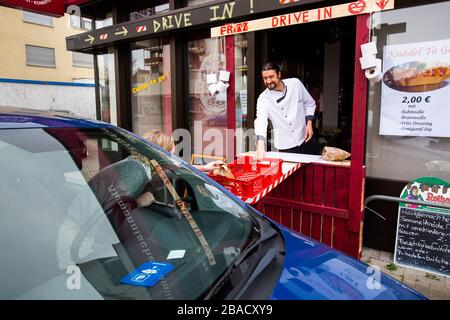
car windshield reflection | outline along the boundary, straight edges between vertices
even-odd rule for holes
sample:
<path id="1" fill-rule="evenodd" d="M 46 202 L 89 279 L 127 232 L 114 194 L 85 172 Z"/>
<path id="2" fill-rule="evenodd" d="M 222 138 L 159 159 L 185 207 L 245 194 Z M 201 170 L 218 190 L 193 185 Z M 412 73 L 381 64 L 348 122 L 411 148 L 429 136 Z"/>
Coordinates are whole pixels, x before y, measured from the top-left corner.
<path id="1" fill-rule="evenodd" d="M 2 286 L 11 289 L 1 291 L 1 299 L 92 298 L 145 299 L 196 299 L 205 295 L 248 245 L 261 236 L 260 226 L 246 210 L 214 185 L 173 157 L 122 131 L 110 129 L 75 129 L 71 128 L 49 129 L 33 128 L 19 131 L 3 130 L 0 134 L 1 193 L 10 201 L 2 205 L 2 211 L 11 213 L 0 226 L 1 252 L 10 258 L 1 265 L 5 271 L 0 275 Z M 149 262 L 172 266 L 153 285 L 132 285 L 125 279 Z M 27 236 L 12 244 L 9 239 L 15 238 L 13 233 Z M 150 205 L 145 201 L 149 193 L 155 198 Z M 33 265 L 33 275 L 26 270 Z M 67 290 L 72 285 L 80 290 Z M 22 221 L 34 221 L 23 225 Z M 152 269 L 145 269 L 150 274 Z"/>

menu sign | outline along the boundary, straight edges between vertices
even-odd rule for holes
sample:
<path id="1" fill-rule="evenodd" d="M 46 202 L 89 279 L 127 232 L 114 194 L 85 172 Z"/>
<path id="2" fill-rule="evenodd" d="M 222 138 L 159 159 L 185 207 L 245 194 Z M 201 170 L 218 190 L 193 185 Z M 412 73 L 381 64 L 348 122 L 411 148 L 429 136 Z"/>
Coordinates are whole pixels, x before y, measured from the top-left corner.
<path id="1" fill-rule="evenodd" d="M 396 45 L 385 46 L 384 50 L 382 91 L 381 106 L 380 135 L 415 136 L 450 137 L 450 125 L 448 127 L 450 90 L 450 40 L 446 40 Z"/>
<path id="2" fill-rule="evenodd" d="M 450 210 L 441 209 L 431 206 L 401 203 L 399 209 L 396 244 L 395 249 L 394 262 L 400 265 L 442 275 L 450 276 Z M 434 202 L 444 204 L 450 204 L 450 185 L 446 182 L 437 178 L 430 178 L 426 177 L 417 180 L 407 185 L 403 191 L 401 197 L 407 199 Z"/>

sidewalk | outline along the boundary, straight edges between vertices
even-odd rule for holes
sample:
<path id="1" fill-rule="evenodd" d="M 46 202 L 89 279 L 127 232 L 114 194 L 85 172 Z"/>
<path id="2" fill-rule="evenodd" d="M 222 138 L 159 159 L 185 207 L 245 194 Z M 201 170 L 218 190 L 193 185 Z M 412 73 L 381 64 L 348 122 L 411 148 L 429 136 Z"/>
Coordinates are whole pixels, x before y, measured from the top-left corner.
<path id="1" fill-rule="evenodd" d="M 424 295 L 429 299 L 434 300 L 450 300 L 450 277 L 446 277 L 409 268 L 401 267 L 393 264 L 393 254 L 389 252 L 380 251 L 364 247 L 362 253 L 361 261 L 362 261 L 370 265 L 375 265 L 379 267 L 381 271 L 400 281 L 406 285 L 418 291 Z"/>

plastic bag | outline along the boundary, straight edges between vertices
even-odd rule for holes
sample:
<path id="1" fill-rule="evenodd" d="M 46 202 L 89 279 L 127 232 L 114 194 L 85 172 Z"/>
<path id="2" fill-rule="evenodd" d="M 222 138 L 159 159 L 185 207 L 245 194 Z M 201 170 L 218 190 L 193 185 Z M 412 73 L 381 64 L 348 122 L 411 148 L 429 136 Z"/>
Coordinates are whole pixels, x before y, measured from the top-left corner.
<path id="1" fill-rule="evenodd" d="M 351 154 L 341 149 L 333 147 L 324 147 L 322 154 L 321 159 L 329 161 L 342 161 L 351 156 Z"/>

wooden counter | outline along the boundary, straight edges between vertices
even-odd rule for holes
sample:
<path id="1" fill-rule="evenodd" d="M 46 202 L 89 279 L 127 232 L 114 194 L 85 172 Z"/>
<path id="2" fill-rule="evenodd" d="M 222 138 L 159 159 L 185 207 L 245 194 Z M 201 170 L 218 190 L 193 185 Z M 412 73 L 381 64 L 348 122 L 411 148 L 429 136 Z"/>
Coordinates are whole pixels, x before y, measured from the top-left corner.
<path id="1" fill-rule="evenodd" d="M 349 227 L 350 166 L 350 161 L 334 162 L 321 160 L 320 156 L 267 152 L 266 157 L 283 159 L 287 167 L 300 164 L 300 166 L 253 204 L 255 208 L 273 220 L 302 234 L 324 243 L 332 247 L 355 256 L 351 243 L 348 239 L 360 235 Z"/>

